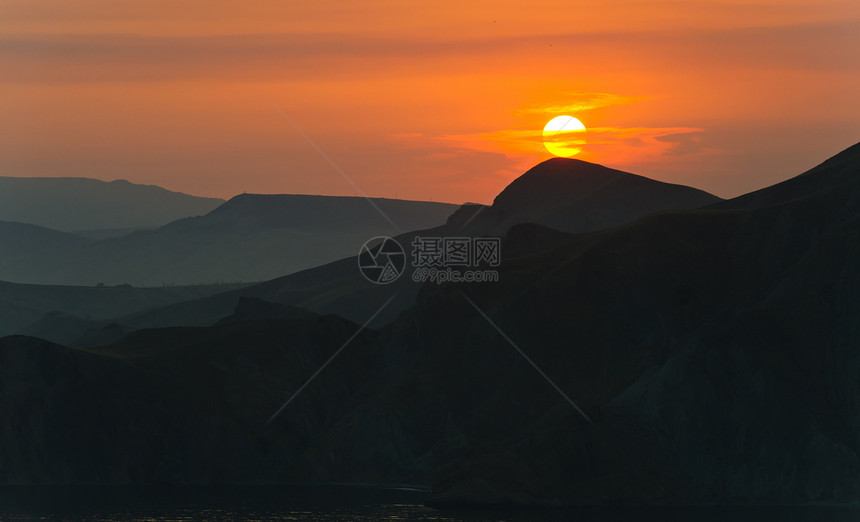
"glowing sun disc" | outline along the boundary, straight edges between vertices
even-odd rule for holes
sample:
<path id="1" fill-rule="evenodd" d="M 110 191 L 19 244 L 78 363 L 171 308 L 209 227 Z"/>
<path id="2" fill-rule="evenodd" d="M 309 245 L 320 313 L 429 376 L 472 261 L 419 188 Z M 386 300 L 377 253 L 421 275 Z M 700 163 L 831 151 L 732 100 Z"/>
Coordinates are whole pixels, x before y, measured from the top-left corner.
<path id="1" fill-rule="evenodd" d="M 557 156 L 564 157 L 571 157 L 582 151 L 579 147 L 585 143 L 582 135 L 585 130 L 585 126 L 578 119 L 571 116 L 563 115 L 554 118 L 547 123 L 543 130 L 544 145 L 549 152 Z"/>

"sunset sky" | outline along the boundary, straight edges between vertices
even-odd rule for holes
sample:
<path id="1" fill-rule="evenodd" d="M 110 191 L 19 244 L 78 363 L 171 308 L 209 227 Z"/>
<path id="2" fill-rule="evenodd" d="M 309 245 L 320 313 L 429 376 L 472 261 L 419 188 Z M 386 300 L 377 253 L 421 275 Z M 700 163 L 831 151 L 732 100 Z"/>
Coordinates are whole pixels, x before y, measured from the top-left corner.
<path id="1" fill-rule="evenodd" d="M 356 191 L 302 135 L 306 134 L 366 195 L 455 202 L 487 202 L 525 169 L 549 157 L 540 140 L 544 124 L 557 115 L 575 115 L 587 127 L 585 146 L 576 157 L 666 181 L 692 185 L 728 198 L 793 176 L 860 140 L 860 4 L 857 0 L 661 1 L 367 1 L 363 2 L 185 1 L 0 0 L 0 176 L 79 176 L 149 183 L 194 194 L 227 197 L 243 192 L 354 195 Z"/>

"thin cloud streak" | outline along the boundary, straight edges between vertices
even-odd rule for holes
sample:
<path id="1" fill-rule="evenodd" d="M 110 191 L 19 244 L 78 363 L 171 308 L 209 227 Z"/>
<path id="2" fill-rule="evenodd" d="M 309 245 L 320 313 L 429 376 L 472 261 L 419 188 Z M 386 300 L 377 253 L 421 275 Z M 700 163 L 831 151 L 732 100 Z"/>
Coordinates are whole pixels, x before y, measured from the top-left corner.
<path id="1" fill-rule="evenodd" d="M 551 139 L 556 143 L 562 143 L 581 148 L 586 152 L 596 154 L 599 150 L 601 157 L 612 158 L 613 163 L 652 161 L 670 155 L 679 143 L 671 137 L 704 132 L 704 128 L 690 127 L 633 127 L 627 128 L 605 127 L 595 127 L 585 131 L 565 133 Z M 476 151 L 501 153 L 511 157 L 543 151 L 545 139 L 542 130 L 532 129 L 513 129 L 493 132 L 440 136 L 434 138 L 438 140 L 453 142 L 459 147 Z M 693 154 L 688 142 L 687 150 Z"/>
<path id="2" fill-rule="evenodd" d="M 465 38 L 458 36 L 414 37 L 332 33 L 303 33 L 237 34 L 205 36 L 150 36 L 130 34 L 73 34 L 31 33 L 0 37 L 0 69 L 5 71 L 3 82 L 144 81 L 186 79 L 235 79 L 238 71 L 247 80 L 270 81 L 297 77 L 362 77 L 369 73 L 399 76 L 438 74 L 440 63 L 446 71 L 467 74 L 479 70 L 495 70 L 518 57 L 530 57 L 536 72 L 546 67 L 552 60 L 581 56 L 585 67 L 594 62 L 621 61 L 667 66 L 748 68 L 823 70 L 850 72 L 856 69 L 859 19 L 849 19 L 808 24 L 723 30 L 596 32 L 566 33 Z M 572 110 L 566 104 L 557 109 Z"/>
<path id="3" fill-rule="evenodd" d="M 580 112 L 613 106 L 629 104 L 645 99 L 644 97 L 625 96 L 611 93 L 570 92 L 559 97 L 568 101 L 562 105 L 552 105 L 548 106 L 542 105 L 517 110 L 513 113 L 519 115 L 534 114 L 564 114 L 573 115 Z"/>

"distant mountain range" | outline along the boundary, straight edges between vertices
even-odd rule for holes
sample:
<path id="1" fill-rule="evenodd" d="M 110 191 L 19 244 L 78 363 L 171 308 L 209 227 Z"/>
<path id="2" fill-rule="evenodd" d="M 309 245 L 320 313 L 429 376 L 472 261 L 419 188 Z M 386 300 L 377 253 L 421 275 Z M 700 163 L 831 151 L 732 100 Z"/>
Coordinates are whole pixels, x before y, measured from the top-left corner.
<path id="1" fill-rule="evenodd" d="M 540 164 L 516 180 L 497 197 L 492 206 L 468 205 L 458 208 L 450 204 L 393 200 L 322 196 L 241 194 L 202 216 L 182 218 L 157 228 L 123 233 L 121 229 L 95 229 L 73 236 L 31 226 L 25 234 L 21 224 L 0 222 L 0 255 L 0 280 L 30 284 L 68 285 L 129 284 L 136 286 L 185 285 L 268 280 L 354 255 L 365 241 L 377 235 L 400 236 L 401 242 L 412 242 L 411 231 L 425 230 L 432 235 L 501 235 L 514 224 L 530 222 L 568 232 L 584 232 L 623 224 L 657 210 L 694 208 L 719 201 L 717 197 L 693 188 L 668 184 L 581 161 L 558 158 Z M 400 306 L 392 308 L 389 317 L 410 304 L 418 287 L 404 292 Z M 349 261 L 342 264 L 352 284 L 363 285 Z M 326 276 L 332 281 L 343 279 L 332 266 Z M 332 310 L 358 320 L 337 304 Z M 102 191 L 108 184 L 91 180 L 72 180 L 76 182 L 93 181 Z M 125 184 L 137 191 L 158 189 Z M 97 200 L 98 191 L 81 201 Z M 316 305 L 318 311 L 330 310 Z M 159 189 L 156 193 L 173 194 Z"/>
<path id="2" fill-rule="evenodd" d="M 72 285 L 127 284 L 138 286 L 184 285 L 266 280 L 329 262 L 356 253 L 364 242 L 377 235 L 395 235 L 409 230 L 432 227 L 441 224 L 457 207 L 451 204 L 351 197 L 243 194 L 235 197 L 205 215 L 181 219 L 152 230 L 142 230 L 122 236 L 98 240 L 88 240 L 32 227 L 26 238 L 20 231 L 21 225 L 0 223 L 0 234 L 18 239 L 0 246 L 0 280 L 23 283 Z"/>
<path id="3" fill-rule="evenodd" d="M 23 222 L 67 232 L 100 229 L 128 229 L 157 227 L 178 219 L 207 213 L 223 203 L 223 199 L 199 197 L 166 190 L 157 186 L 136 184 L 123 180 L 108 182 L 86 178 L 46 178 L 0 177 L 0 221 Z"/>
<path id="4" fill-rule="evenodd" d="M 0 339 L 0 410 L 7 422 L 0 431 L 0 482 L 8 484 L 59 483 L 356 483 L 432 485 L 434 505 L 709 504 L 852 502 L 860 498 L 860 299 L 860 143 L 795 179 L 730 201 L 705 201 L 705 208 L 664 209 L 610 228 L 572 234 L 533 223 L 517 223 L 505 232 L 498 283 L 425 284 L 390 324 L 380 329 L 360 329 L 358 322 L 288 306 L 364 309 L 364 321 L 399 290 L 396 286 L 361 287 L 346 271 L 347 260 L 244 289 L 145 311 L 156 319 L 176 314 L 208 326 L 177 326 L 123 332 L 120 340 L 83 351 L 20 335 Z M 432 234 L 474 226 L 490 231 L 500 222 L 478 221 L 489 208 L 463 207 Z M 109 333 L 93 330 L 87 339 L 109 339 Z M 271 415 L 301 390 L 275 419 Z M 532 195 L 536 208 L 547 202 Z"/>
<path id="5" fill-rule="evenodd" d="M 443 225 L 429 229 L 413 222 L 405 234 L 395 235 L 398 242 L 408 249 L 416 236 L 435 237 L 480 236 L 506 232 L 509 227 L 517 223 L 531 222 L 547 226 L 554 225 L 563 230 L 581 232 L 625 224 L 656 210 L 693 208 L 722 201 L 717 197 L 693 188 L 663 183 L 639 176 L 576 160 L 557 158 L 539 164 L 516 180 L 498 196 L 492 206 L 466 204 L 457 209 Z M 232 312 L 241 295 L 304 308 L 320 313 L 334 313 L 361 324 L 371 315 L 371 310 L 385 302 L 391 293 L 391 287 L 368 282 L 357 270 L 355 256 L 233 291 L 185 303 L 175 303 L 161 309 L 114 318 L 118 323 L 135 328 L 173 326 L 208 326 Z M 392 285 L 397 289 L 395 300 L 374 321 L 375 327 L 387 324 L 413 304 L 421 286 L 404 277 Z M 541 235 L 542 244 L 549 244 L 566 235 Z M 590 209 L 602 205 L 603 209 L 598 216 L 577 208 Z M 51 330 L 48 322 L 42 331 L 49 339 Z M 357 247 L 343 255 L 358 253 Z M 231 222 L 238 221 L 233 212 Z"/>

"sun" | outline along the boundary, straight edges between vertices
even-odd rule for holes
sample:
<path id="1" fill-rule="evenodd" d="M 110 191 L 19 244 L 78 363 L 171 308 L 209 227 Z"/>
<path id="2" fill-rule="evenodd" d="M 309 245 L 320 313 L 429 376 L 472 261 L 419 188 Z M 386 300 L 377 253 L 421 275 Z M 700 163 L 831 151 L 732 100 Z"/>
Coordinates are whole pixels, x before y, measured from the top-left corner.
<path id="1" fill-rule="evenodd" d="M 556 156 L 565 157 L 571 157 L 581 152 L 580 146 L 585 143 L 583 134 L 586 129 L 582 122 L 576 118 L 571 116 L 563 115 L 554 118 L 547 123 L 543 130 L 544 145 L 549 152 Z"/>

